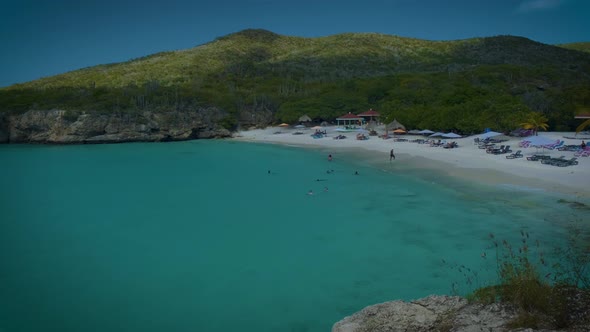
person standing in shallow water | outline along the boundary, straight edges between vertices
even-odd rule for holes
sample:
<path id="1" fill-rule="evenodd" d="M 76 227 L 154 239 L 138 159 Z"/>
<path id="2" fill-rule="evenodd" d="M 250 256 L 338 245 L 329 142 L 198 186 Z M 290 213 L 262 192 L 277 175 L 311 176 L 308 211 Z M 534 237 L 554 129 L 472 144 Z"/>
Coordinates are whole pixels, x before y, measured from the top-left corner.
<path id="1" fill-rule="evenodd" d="M 328 161 L 332 161 L 332 156 L 333 155 L 329 154 L 328 159 Z"/>
<path id="2" fill-rule="evenodd" d="M 395 160 L 394 149 L 391 149 L 390 152 L 390 161 Z"/>

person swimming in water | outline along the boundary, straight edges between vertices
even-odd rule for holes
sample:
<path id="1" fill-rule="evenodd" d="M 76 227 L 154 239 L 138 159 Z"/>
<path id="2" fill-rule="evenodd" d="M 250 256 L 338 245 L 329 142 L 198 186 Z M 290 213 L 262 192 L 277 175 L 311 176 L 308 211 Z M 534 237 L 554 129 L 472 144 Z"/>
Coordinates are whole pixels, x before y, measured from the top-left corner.
<path id="1" fill-rule="evenodd" d="M 333 155 L 329 154 L 328 159 L 328 161 L 332 161 L 332 156 Z"/>
<path id="2" fill-rule="evenodd" d="M 307 194 L 308 195 L 313 195 L 313 191 L 311 190 L 309 190 Z"/>

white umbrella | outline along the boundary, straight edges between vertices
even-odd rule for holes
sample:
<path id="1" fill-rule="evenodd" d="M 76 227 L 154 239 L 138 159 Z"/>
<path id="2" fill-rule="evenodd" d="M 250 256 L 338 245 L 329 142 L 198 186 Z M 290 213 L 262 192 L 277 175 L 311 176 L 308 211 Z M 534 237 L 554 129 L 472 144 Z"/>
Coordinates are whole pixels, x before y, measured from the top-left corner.
<path id="1" fill-rule="evenodd" d="M 504 135 L 501 133 L 493 131 L 491 131 L 478 135 L 479 139 L 485 139 L 501 135 Z"/>
<path id="2" fill-rule="evenodd" d="M 428 136 L 431 137 L 436 137 L 444 135 L 445 134 L 441 132 L 438 132 L 434 133 Z"/>
<path id="3" fill-rule="evenodd" d="M 297 129 L 305 128 L 305 126 L 303 125 L 298 125 L 294 126 L 294 128 L 299 128 Z"/>
<path id="4" fill-rule="evenodd" d="M 549 145 L 555 144 L 559 141 L 557 140 L 548 138 L 544 136 L 533 136 L 525 138 L 521 141 L 524 142 L 528 142 L 528 145 L 531 146 L 539 147 Z"/>
<path id="5" fill-rule="evenodd" d="M 448 133 L 441 135 L 441 136 L 445 138 L 461 138 L 462 136 L 455 133 L 450 132 L 452 133 Z"/>
<path id="6" fill-rule="evenodd" d="M 426 129 L 424 130 L 422 130 L 417 133 L 421 134 L 433 134 L 434 132 L 430 130 Z"/>

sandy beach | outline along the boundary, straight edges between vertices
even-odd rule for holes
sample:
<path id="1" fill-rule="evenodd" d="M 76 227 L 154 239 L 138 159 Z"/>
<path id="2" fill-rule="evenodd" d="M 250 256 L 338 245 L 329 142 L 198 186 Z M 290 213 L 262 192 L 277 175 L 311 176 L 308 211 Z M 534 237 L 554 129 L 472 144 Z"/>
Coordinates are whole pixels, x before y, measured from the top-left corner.
<path id="1" fill-rule="evenodd" d="M 297 130 L 289 128 L 274 127 L 241 131 L 236 134 L 233 139 L 247 142 L 270 143 L 321 149 L 337 158 L 339 154 L 361 154 L 378 167 L 386 165 L 400 171 L 415 168 L 432 169 L 450 176 L 492 185 L 507 185 L 571 195 L 584 200 L 590 199 L 590 157 L 577 157 L 578 165 L 564 167 L 560 167 L 543 164 L 539 161 L 530 161 L 525 157 L 542 153 L 556 158 L 562 156 L 569 159 L 574 157 L 574 152 L 544 149 L 532 147 L 524 148 L 518 147 L 523 138 L 510 137 L 509 140 L 496 145 L 510 145 L 513 152 L 522 150 L 523 158 L 507 159 L 505 154 L 489 154 L 474 143 L 475 136 L 453 139 L 440 139 L 444 142 L 457 142 L 458 148 L 448 149 L 410 142 L 414 139 L 425 138 L 418 135 L 401 135 L 397 137 L 409 140 L 400 142 L 392 138 L 384 139 L 378 136 L 369 136 L 369 140 L 357 140 L 354 132 L 337 132 L 335 125 L 321 129 L 327 132 L 327 137 L 316 139 L 311 136 L 315 130 L 309 129 Z M 565 145 L 579 145 L 582 141 L 581 136 L 575 137 L 575 132 L 540 132 L 538 136 L 544 136 L 553 140 L 562 139 Z M 389 154 L 393 147 L 396 159 L 390 162 Z M 347 139 L 333 139 L 340 134 L 346 135 Z M 377 132 L 381 135 L 385 130 L 377 128 Z M 292 135 L 297 131 L 304 133 L 299 135 Z"/>

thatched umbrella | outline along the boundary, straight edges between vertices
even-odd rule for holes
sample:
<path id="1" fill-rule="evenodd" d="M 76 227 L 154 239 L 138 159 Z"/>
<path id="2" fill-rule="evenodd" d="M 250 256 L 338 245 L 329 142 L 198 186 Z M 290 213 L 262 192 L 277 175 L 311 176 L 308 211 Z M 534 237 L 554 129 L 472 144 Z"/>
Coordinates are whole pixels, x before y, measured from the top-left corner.
<path id="1" fill-rule="evenodd" d="M 311 122 L 312 120 L 308 115 L 304 115 L 300 117 L 299 117 L 298 121 L 301 122 Z"/>
<path id="2" fill-rule="evenodd" d="M 400 123 L 395 119 L 385 127 L 387 128 L 385 129 L 390 130 L 401 129 L 406 130 L 406 127 L 402 124 Z"/>
<path id="3" fill-rule="evenodd" d="M 392 122 L 387 125 L 386 126 L 386 131 L 385 135 L 387 136 L 387 131 L 390 130 L 402 129 L 405 131 L 406 129 L 404 125 L 400 123 L 395 119 Z"/>

